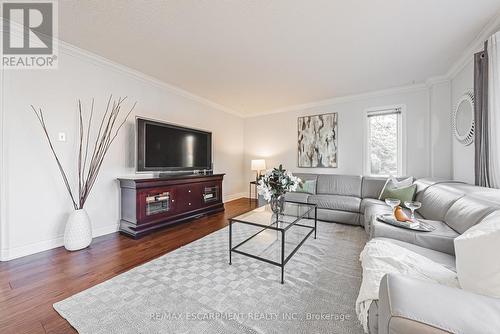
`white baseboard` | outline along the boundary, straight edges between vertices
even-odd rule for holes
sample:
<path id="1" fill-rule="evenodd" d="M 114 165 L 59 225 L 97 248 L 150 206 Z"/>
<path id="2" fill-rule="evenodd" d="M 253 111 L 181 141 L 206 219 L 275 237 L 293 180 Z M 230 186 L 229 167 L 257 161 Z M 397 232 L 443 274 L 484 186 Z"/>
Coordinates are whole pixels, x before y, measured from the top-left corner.
<path id="1" fill-rule="evenodd" d="M 0 261 L 7 261 L 41 252 L 55 248 L 60 247 L 64 245 L 64 240 L 63 236 L 59 236 L 59 237 L 26 245 L 5 249 L 0 250 Z M 102 227 L 97 229 L 93 229 L 93 236 L 94 238 L 99 236 L 117 232 L 119 228 L 119 224 L 114 224 Z M 246 192 L 237 193 L 228 195 L 224 195 L 224 201 L 225 203 L 236 199 L 243 198 L 247 196 Z"/>
<path id="2" fill-rule="evenodd" d="M 247 197 L 247 192 L 240 192 L 240 193 L 225 195 L 223 197 L 223 201 L 224 203 L 241 198 Z"/>
<path id="3" fill-rule="evenodd" d="M 14 259 L 41 252 L 51 249 L 63 246 L 64 244 L 64 236 L 59 236 L 59 237 L 52 239 L 34 243 L 22 246 L 15 247 L 8 249 L 4 249 L 0 250 L 0 261 L 8 261 Z M 102 227 L 93 230 L 93 238 L 100 236 L 112 233 L 117 232 L 119 225 L 117 224 L 114 224 Z"/>

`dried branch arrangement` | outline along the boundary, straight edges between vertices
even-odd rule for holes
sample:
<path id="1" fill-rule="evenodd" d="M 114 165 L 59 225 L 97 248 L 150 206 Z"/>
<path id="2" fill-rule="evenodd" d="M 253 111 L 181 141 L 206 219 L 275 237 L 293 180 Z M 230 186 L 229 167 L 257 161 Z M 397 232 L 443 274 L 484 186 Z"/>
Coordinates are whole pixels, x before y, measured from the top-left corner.
<path id="1" fill-rule="evenodd" d="M 91 141 L 91 128 L 93 127 L 94 105 L 94 99 L 92 99 L 90 113 L 87 122 L 85 122 L 82 101 L 78 100 L 79 127 L 79 147 L 77 168 L 78 176 L 78 194 L 74 193 L 65 171 L 55 150 L 44 119 L 44 115 L 41 108 L 37 109 L 32 105 L 31 107 L 40 123 L 69 195 L 75 210 L 83 209 L 87 199 L 96 181 L 103 162 L 110 147 L 136 105 L 136 102 L 124 116 L 119 116 L 122 114 L 121 109 L 127 97 L 114 99 L 110 96 L 108 100 L 105 112 L 100 122 L 97 134 L 92 144 Z"/>

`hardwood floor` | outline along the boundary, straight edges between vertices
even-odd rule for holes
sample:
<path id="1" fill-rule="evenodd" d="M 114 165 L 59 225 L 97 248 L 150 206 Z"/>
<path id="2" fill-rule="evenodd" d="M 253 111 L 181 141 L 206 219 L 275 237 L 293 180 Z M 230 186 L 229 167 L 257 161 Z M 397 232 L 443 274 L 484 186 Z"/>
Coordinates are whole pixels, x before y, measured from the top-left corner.
<path id="1" fill-rule="evenodd" d="M 256 201 L 247 199 L 238 199 L 225 204 L 225 212 L 202 218 L 165 229 L 136 240 L 115 233 L 95 238 L 89 248 L 75 252 L 68 252 L 62 247 L 22 258 L 6 262 L 0 262 L 0 333 L 77 333 L 52 307 L 52 304 L 113 277 L 130 269 L 169 252 L 226 226 L 230 218 L 256 207 Z"/>

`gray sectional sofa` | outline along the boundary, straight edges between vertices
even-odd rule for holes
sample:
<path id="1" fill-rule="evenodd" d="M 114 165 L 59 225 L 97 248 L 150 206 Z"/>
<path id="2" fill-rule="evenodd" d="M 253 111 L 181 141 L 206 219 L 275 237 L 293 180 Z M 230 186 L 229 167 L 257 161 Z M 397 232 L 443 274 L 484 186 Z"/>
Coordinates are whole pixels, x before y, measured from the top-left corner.
<path id="1" fill-rule="evenodd" d="M 387 179 L 381 178 L 339 175 L 295 174 L 305 180 L 316 179 L 316 191 L 312 193 L 289 193 L 285 196 L 289 200 L 318 204 L 318 219 L 325 221 L 357 225 L 362 225 L 371 238 L 383 238 L 413 251 L 447 267 L 456 271 L 453 240 L 472 226 L 486 219 L 500 219 L 500 190 L 479 187 L 459 182 L 430 179 L 421 179 L 414 181 L 417 186 L 416 200 L 423 203 L 416 215 L 435 227 L 435 231 L 422 233 L 395 227 L 377 221 L 376 216 L 383 213 L 390 213 L 392 209 L 377 199 Z M 500 333 L 500 299 L 487 297 L 462 290 L 421 281 L 398 275 L 386 275 L 381 283 L 379 300 L 371 304 L 368 321 L 370 333 Z"/>
<path id="2" fill-rule="evenodd" d="M 385 178 L 364 177 L 347 175 L 315 174 L 294 174 L 304 180 L 316 180 L 316 191 L 313 193 L 305 193 L 295 192 L 286 194 L 286 200 L 313 203 L 318 205 L 318 219 L 325 221 L 356 225 L 363 225 L 365 208 L 372 204 L 386 205 L 377 199 L 386 182 Z"/>

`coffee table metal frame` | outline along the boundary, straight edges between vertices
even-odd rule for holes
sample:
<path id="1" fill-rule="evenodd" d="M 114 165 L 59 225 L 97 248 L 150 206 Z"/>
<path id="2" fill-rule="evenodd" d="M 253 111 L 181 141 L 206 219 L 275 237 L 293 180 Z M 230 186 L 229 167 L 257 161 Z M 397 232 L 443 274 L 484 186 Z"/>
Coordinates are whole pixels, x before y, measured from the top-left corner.
<path id="1" fill-rule="evenodd" d="M 284 268 L 287 263 L 309 237 L 310 235 L 314 233 L 314 239 L 317 239 L 317 205 L 315 204 L 306 203 L 291 201 L 287 201 L 284 203 L 291 203 L 310 207 L 305 212 L 297 216 L 295 220 L 291 222 L 283 222 L 279 220 L 279 215 L 277 220 L 268 225 L 253 222 L 234 218 L 229 219 L 229 265 L 232 265 L 232 252 L 250 257 L 276 266 L 281 267 L 281 284 L 284 284 Z M 281 263 L 239 250 L 238 248 L 261 233 L 267 230 L 274 230 L 282 234 L 281 243 Z M 310 229 L 310 230 L 305 236 L 285 259 L 285 241 L 286 232 L 293 226 L 298 226 Z M 244 240 L 233 247 L 232 244 L 232 225 L 235 223 L 239 223 L 258 227 L 262 227 L 262 229 Z M 309 219 L 309 214 L 314 210 L 314 227 L 297 223 L 303 219 Z M 281 223 L 288 224 L 284 227 L 278 227 L 277 223 Z"/>

